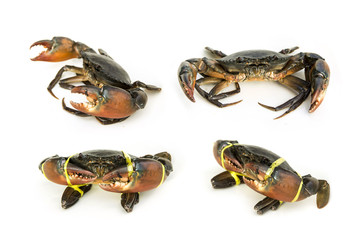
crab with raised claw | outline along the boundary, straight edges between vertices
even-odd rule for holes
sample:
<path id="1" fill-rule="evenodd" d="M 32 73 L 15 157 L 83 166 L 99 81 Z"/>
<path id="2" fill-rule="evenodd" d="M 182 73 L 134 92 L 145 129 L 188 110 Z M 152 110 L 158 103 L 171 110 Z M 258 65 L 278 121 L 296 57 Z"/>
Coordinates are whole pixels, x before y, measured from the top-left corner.
<path id="1" fill-rule="evenodd" d="M 84 94 L 88 102 L 83 102 L 77 103 L 73 101 L 70 102 L 75 109 L 67 107 L 63 99 L 62 103 L 64 110 L 79 116 L 94 116 L 103 124 L 111 124 L 125 120 L 137 110 L 145 107 L 147 100 L 147 94 L 139 88 L 155 91 L 160 91 L 160 88 L 152 85 L 148 85 L 142 82 L 138 81 L 132 83 L 126 71 L 109 56 L 106 52 L 101 49 L 98 50 L 99 54 L 83 43 L 77 42 L 65 37 L 55 37 L 51 40 L 43 40 L 32 43 L 31 48 L 35 46 L 41 46 L 47 49 L 31 60 L 36 61 L 46 61 L 53 62 L 64 61 L 73 58 L 83 58 L 83 68 L 69 65 L 66 65 L 60 69 L 55 77 L 48 86 L 48 91 L 56 98 L 52 91 L 57 82 L 63 88 L 71 90 L 72 93 Z M 71 72 L 76 74 L 75 76 L 61 79 L 64 72 Z M 72 84 L 84 82 L 87 86 L 75 86 Z"/>
<path id="2" fill-rule="evenodd" d="M 103 189 L 107 191 L 121 193 L 121 205 L 127 212 L 131 212 L 134 206 L 139 200 L 139 193 L 153 189 L 158 187 L 162 184 L 172 171 L 171 157 L 169 153 L 163 152 L 153 155 L 147 155 L 140 157 L 133 156 L 122 151 L 104 150 L 92 150 L 66 157 L 61 157 L 57 155 L 47 158 L 40 163 L 39 168 L 46 178 L 51 181 L 58 184 L 67 185 L 62 197 L 61 204 L 64 209 L 71 207 L 87 192 L 91 189 L 92 184 L 97 184 Z"/>
<path id="3" fill-rule="evenodd" d="M 288 87 L 299 94 L 277 107 L 272 107 L 259 103 L 262 106 L 273 111 L 277 111 L 288 108 L 283 114 L 276 118 L 280 118 L 294 110 L 311 94 L 311 105 L 308 112 L 314 112 L 319 106 L 323 100 L 329 82 L 330 72 L 328 65 L 322 57 L 314 53 L 299 53 L 295 55 L 288 55 L 299 48 L 297 47 L 282 50 L 279 52 L 275 52 L 267 50 L 251 50 L 238 52 L 230 55 L 227 55 L 220 51 L 205 47 L 216 58 L 195 58 L 187 60 L 181 63 L 178 72 L 178 76 L 181 87 L 186 95 L 191 101 L 195 102 L 194 95 L 194 88 L 198 91 L 200 95 L 216 106 L 220 107 L 224 107 L 239 103 L 240 101 L 222 104 L 219 100 L 240 92 L 239 82 L 250 81 L 276 81 L 283 85 Z M 293 75 L 291 75 L 305 68 L 305 80 Z M 215 86 L 208 93 L 200 87 L 206 84 L 211 84 Z M 233 83 L 235 84 L 235 89 L 227 92 L 221 91 Z M 197 80 L 197 73 L 201 74 L 203 77 Z"/>
<path id="4" fill-rule="evenodd" d="M 219 140 L 214 145 L 213 153 L 217 161 L 226 171 L 221 173 L 212 178 L 211 183 L 214 188 L 224 188 L 244 183 L 249 187 L 261 194 L 266 195 L 265 199 L 257 203 L 254 208 L 258 214 L 262 214 L 270 209 L 275 210 L 284 202 L 291 202 L 300 201 L 312 195 L 317 194 L 317 207 L 322 208 L 326 206 L 329 200 L 330 190 L 330 186 L 326 180 L 319 180 L 309 175 L 301 176 L 291 168 L 289 164 L 282 158 L 268 150 L 256 146 L 239 144 L 237 141 L 231 141 Z"/>

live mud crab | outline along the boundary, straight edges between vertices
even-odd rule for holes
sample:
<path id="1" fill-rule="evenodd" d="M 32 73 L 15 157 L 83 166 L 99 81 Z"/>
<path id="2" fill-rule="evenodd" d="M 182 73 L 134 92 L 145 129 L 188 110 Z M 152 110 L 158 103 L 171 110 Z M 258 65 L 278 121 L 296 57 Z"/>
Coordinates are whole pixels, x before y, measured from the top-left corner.
<path id="1" fill-rule="evenodd" d="M 169 175 L 173 171 L 170 154 L 166 152 L 162 152 L 154 155 L 147 155 L 140 157 L 133 156 L 122 151 L 106 150 L 92 150 L 66 157 L 61 157 L 57 155 L 47 158 L 40 163 L 39 168 L 46 178 L 51 181 L 58 184 L 67 185 L 62 197 L 61 204 L 64 209 L 68 208 L 75 204 L 83 195 L 91 189 L 92 184 L 97 184 L 103 189 L 107 191 L 121 193 L 121 205 L 127 212 L 131 212 L 135 204 L 139 203 L 139 193 L 159 187 Z"/>
<path id="2" fill-rule="evenodd" d="M 294 110 L 311 94 L 311 105 L 308 112 L 314 112 L 319 106 L 323 100 L 329 82 L 330 72 L 328 65 L 322 57 L 314 53 L 299 53 L 295 55 L 289 55 L 299 47 L 284 49 L 279 52 L 275 52 L 267 50 L 253 50 L 243 51 L 228 55 L 220 51 L 205 47 L 215 58 L 192 58 L 181 63 L 178 72 L 178 76 L 180 84 L 185 94 L 191 101 L 195 102 L 194 95 L 194 88 L 198 91 L 200 95 L 216 106 L 220 107 L 224 107 L 239 103 L 240 101 L 222 104 L 219 100 L 240 92 L 239 82 L 252 81 L 275 81 L 295 91 L 299 94 L 277 107 L 272 107 L 259 103 L 262 106 L 273 111 L 277 111 L 288 108 L 284 113 L 276 118 L 280 118 Z M 303 69 L 305 70 L 305 80 L 293 75 L 291 75 Z M 210 84 L 215 86 L 208 92 L 202 89 L 200 85 Z M 235 89 L 226 92 L 221 91 L 233 83 L 235 84 Z M 201 74 L 203 77 L 197 80 L 197 73 Z"/>
<path id="3" fill-rule="evenodd" d="M 214 145 L 213 153 L 217 161 L 226 171 L 212 178 L 211 183 L 214 188 L 223 188 L 244 183 L 249 187 L 261 194 L 266 195 L 265 199 L 257 203 L 254 208 L 258 214 L 262 214 L 270 209 L 275 210 L 284 202 L 291 202 L 300 201 L 312 195 L 317 194 L 317 207 L 322 208 L 326 206 L 329 200 L 330 190 L 330 186 L 326 180 L 318 180 L 310 175 L 301 176 L 295 171 L 291 167 L 284 159 L 273 153 L 260 147 L 240 144 L 236 141 L 229 141 L 219 140 Z"/>
<path id="4" fill-rule="evenodd" d="M 154 91 L 160 91 L 160 88 L 152 85 L 148 85 L 142 82 L 138 81 L 132 83 L 129 76 L 126 71 L 109 56 L 106 52 L 101 49 L 96 53 L 93 49 L 82 43 L 74 41 L 65 37 L 55 37 L 51 40 L 43 40 L 32 43 L 31 48 L 35 46 L 41 46 L 47 49 L 31 60 L 36 61 L 45 61 L 54 62 L 63 61 L 74 58 L 83 58 L 83 68 L 69 65 L 66 65 L 60 69 L 55 77 L 48 86 L 48 91 L 56 98 L 52 91 L 57 82 L 63 88 L 71 90 L 71 93 L 84 94 L 87 100 L 79 103 L 72 101 L 70 103 L 75 109 L 70 108 L 65 105 L 64 98 L 62 102 L 63 109 L 78 116 L 95 116 L 97 120 L 104 124 L 110 124 L 122 121 L 126 119 L 136 111 L 145 107 L 147 100 L 147 95 L 141 88 Z M 61 79 L 64 72 L 73 72 L 77 76 Z M 86 86 L 75 86 L 72 84 L 84 82 Z"/>

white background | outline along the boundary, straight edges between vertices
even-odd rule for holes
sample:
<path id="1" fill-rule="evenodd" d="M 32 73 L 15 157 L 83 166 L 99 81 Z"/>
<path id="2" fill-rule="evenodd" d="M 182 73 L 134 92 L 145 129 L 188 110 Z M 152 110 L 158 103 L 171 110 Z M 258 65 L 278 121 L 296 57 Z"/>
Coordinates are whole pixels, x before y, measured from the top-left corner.
<path id="1" fill-rule="evenodd" d="M 352 208 L 353 136 L 353 42 L 352 30 L 353 18 L 352 7 L 344 1 L 173 1 L 62 1 L 8 1 L 1 6 L 1 103 L 1 174 L 2 188 L 0 201 L 2 221 L 0 235 L 2 239 L 17 239 L 21 237 L 41 239 L 129 239 L 133 238 L 162 239 L 206 238 L 211 239 L 267 239 L 280 237 L 289 239 L 335 237 L 348 236 L 350 219 L 354 212 Z M 288 116 L 278 120 L 272 119 L 280 114 L 260 107 L 257 102 L 275 106 L 294 96 L 293 92 L 275 83 L 255 82 L 241 84 L 241 92 L 229 101 L 243 99 L 241 104 L 222 109 L 217 108 L 195 93 L 196 103 L 192 103 L 184 95 L 177 81 L 177 68 L 184 59 L 205 56 L 205 45 L 229 53 L 250 49 L 266 49 L 275 51 L 299 45 L 300 51 L 317 53 L 325 58 L 331 69 L 331 79 L 327 94 L 321 106 L 312 114 L 308 113 L 309 99 Z M 60 101 L 52 98 L 45 88 L 64 64 L 81 65 L 80 59 L 57 63 L 33 62 L 29 60 L 34 54 L 28 47 L 37 40 L 50 39 L 54 36 L 65 36 L 85 43 L 95 49 L 102 48 L 126 69 L 132 79 L 159 86 L 163 89 L 160 93 L 148 93 L 149 99 L 147 106 L 124 122 L 104 127 L 93 118 L 79 118 L 63 111 Z M 140 202 L 129 215 L 120 207 L 120 195 L 104 191 L 95 185 L 72 209 L 63 210 L 59 204 L 64 187 L 47 181 L 39 171 L 38 165 L 44 158 L 56 154 L 67 156 L 82 151 L 100 148 L 122 150 L 137 156 L 164 151 L 170 152 L 173 158 L 174 171 L 160 188 L 141 194 Z M 320 179 L 325 179 L 331 184 L 331 197 L 328 206 L 320 210 L 316 209 L 315 196 L 297 203 L 283 205 L 279 210 L 258 217 L 252 207 L 264 197 L 243 186 L 220 190 L 211 189 L 210 178 L 222 171 L 212 155 L 212 144 L 219 139 L 238 140 L 242 143 L 262 146 L 284 157 L 294 169 L 303 175 L 309 173 Z M 68 92 L 57 87 L 53 90 L 59 98 L 67 96 Z"/>

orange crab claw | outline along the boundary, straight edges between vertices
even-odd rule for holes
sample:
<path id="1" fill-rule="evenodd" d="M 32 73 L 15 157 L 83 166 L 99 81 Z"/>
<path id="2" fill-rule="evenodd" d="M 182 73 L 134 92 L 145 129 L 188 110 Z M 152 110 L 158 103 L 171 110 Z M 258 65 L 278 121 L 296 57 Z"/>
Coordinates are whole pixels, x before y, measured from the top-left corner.
<path id="1" fill-rule="evenodd" d="M 85 95 L 87 101 L 83 102 L 79 102 L 71 101 L 70 102 L 73 107 L 81 112 L 94 116 L 106 118 L 110 118 L 117 119 L 127 117 L 133 114 L 136 110 L 144 108 L 147 100 L 147 96 L 145 92 L 139 89 L 129 92 L 123 89 L 115 87 L 107 86 L 100 88 L 93 86 L 79 86 L 72 89 L 70 93 L 76 93 Z"/>
<path id="2" fill-rule="evenodd" d="M 51 40 L 41 40 L 34 43 L 30 46 L 30 49 L 35 46 L 41 46 L 45 48 L 46 48 L 46 50 L 42 52 L 37 56 L 31 59 L 33 61 L 44 61 L 55 62 L 64 61 L 69 59 L 76 58 L 80 57 L 78 46 L 78 44 L 74 41 L 68 38 L 64 37 L 53 37 L 53 39 Z"/>
<path id="3" fill-rule="evenodd" d="M 94 174 L 89 171 L 79 167 L 71 163 L 66 164 L 66 169 L 67 173 L 65 175 L 65 164 L 68 159 L 64 157 L 60 157 L 56 155 L 57 156 L 50 157 L 43 160 L 39 166 L 39 168 L 46 178 L 51 181 L 58 184 L 65 185 L 69 184 L 67 177 L 69 178 L 70 184 L 74 185 L 87 184 L 95 181 L 96 177 Z"/>

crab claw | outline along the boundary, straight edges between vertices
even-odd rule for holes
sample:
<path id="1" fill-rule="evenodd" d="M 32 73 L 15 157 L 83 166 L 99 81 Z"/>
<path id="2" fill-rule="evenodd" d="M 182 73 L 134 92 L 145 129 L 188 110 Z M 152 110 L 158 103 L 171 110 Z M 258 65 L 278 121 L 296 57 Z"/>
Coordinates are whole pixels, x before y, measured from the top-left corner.
<path id="1" fill-rule="evenodd" d="M 329 83 L 330 71 L 329 67 L 325 61 L 321 59 L 320 59 L 315 62 L 315 63 L 310 70 L 311 92 L 311 105 L 309 111 L 310 112 L 314 112 L 319 106 L 322 102 L 323 100 Z"/>
<path id="2" fill-rule="evenodd" d="M 116 192 L 141 192 L 149 190 L 155 188 L 159 186 L 164 182 L 167 177 L 166 171 L 167 170 L 162 163 L 156 160 L 151 159 L 147 158 L 139 158 L 133 162 L 133 170 L 129 170 L 128 166 L 123 166 L 113 170 L 105 175 L 102 179 L 103 183 L 98 186 L 107 191 Z"/>
<path id="3" fill-rule="evenodd" d="M 195 102 L 194 95 L 194 91 L 196 79 L 197 71 L 196 67 L 187 61 L 183 61 L 185 62 L 182 62 L 178 70 L 179 83 L 185 94 L 192 102 Z"/>
<path id="4" fill-rule="evenodd" d="M 116 119 L 128 117 L 132 114 L 137 110 L 145 107 L 147 100 L 147 96 L 145 92 L 140 89 L 134 89 L 129 92 L 123 89 L 115 87 L 108 86 L 104 86 L 100 88 L 93 86 L 80 86 L 74 87 L 71 91 L 71 93 L 75 93 L 82 94 L 86 96 L 86 102 L 80 102 L 70 101 L 72 106 L 79 111 L 90 115 L 99 117 Z"/>
<path id="5" fill-rule="evenodd" d="M 42 52 L 37 56 L 31 59 L 33 61 L 46 61 L 53 62 L 64 61 L 72 58 L 76 58 L 80 57 L 79 51 L 77 46 L 79 45 L 74 41 L 68 38 L 64 37 L 53 37 L 53 39 L 51 40 L 44 40 L 38 41 L 34 43 L 30 46 L 30 49 L 35 46 L 41 46 L 45 48 L 46 48 L 46 50 Z"/>
<path id="6" fill-rule="evenodd" d="M 39 166 L 39 168 L 46 178 L 51 181 L 55 183 L 64 185 L 68 185 L 67 177 L 69 179 L 71 184 L 75 185 L 86 184 L 93 182 L 97 178 L 94 174 L 89 171 L 82 168 L 71 163 L 70 162 L 66 164 L 67 158 L 63 157 L 60 157 L 56 155 L 43 160 Z M 66 169 L 66 174 L 65 171 L 65 167 Z"/>

